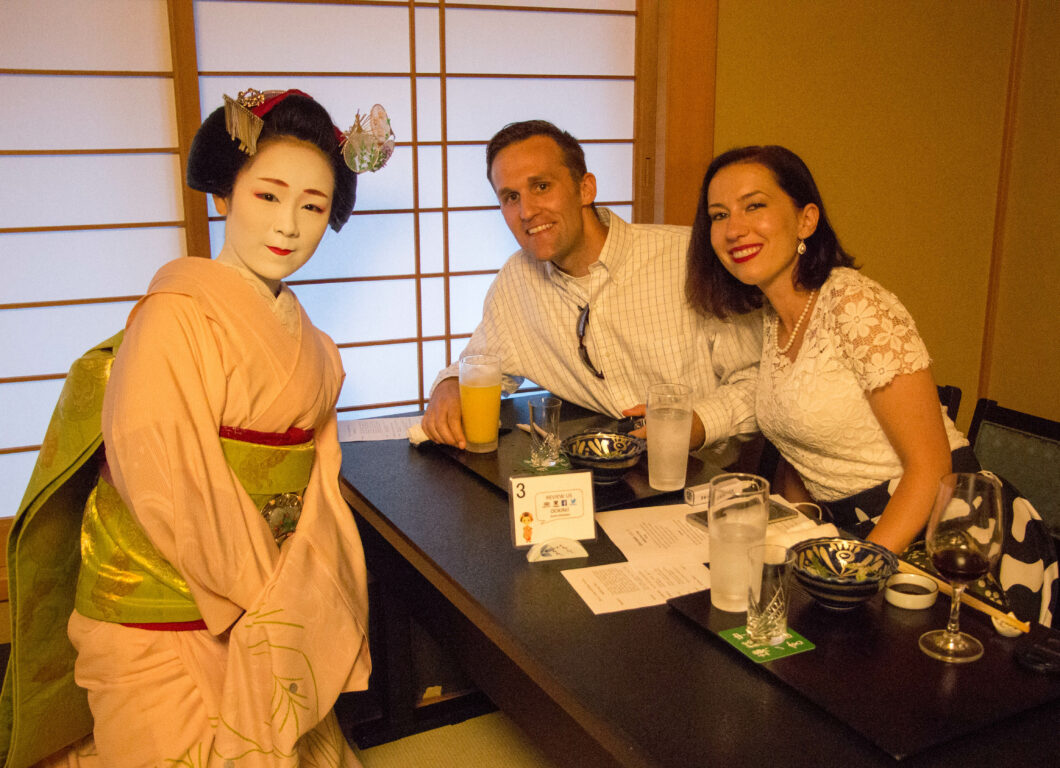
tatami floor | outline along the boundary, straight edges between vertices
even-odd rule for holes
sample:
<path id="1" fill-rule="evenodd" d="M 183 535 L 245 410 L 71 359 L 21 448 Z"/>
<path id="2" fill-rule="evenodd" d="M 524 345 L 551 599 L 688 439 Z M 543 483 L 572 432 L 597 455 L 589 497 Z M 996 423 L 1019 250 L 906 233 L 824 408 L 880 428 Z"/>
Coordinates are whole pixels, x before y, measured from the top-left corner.
<path id="1" fill-rule="evenodd" d="M 457 724 L 440 727 L 374 747 L 358 751 L 358 755 L 365 768 L 507 768 L 555 768 L 555 764 L 547 759 L 523 731 L 500 711 L 468 719 Z"/>

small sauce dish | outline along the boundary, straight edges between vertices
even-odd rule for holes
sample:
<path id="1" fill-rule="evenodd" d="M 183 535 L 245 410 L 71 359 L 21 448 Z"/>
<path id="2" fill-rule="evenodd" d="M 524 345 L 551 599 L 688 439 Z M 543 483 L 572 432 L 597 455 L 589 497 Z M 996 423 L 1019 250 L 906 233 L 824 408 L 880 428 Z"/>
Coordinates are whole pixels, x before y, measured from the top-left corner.
<path id="1" fill-rule="evenodd" d="M 910 573 L 898 573 L 887 579 L 885 591 L 885 598 L 887 602 L 899 608 L 916 610 L 928 608 L 935 603 L 938 593 L 938 586 L 936 582 L 928 577 Z"/>

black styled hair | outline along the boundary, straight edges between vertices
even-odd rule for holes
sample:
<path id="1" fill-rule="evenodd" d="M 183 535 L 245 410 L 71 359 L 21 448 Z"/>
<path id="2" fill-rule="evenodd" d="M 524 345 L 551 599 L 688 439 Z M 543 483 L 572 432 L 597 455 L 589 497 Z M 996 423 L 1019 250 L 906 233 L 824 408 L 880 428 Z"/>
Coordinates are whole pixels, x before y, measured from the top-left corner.
<path id="1" fill-rule="evenodd" d="M 491 174 L 493 162 L 500 151 L 512 144 L 537 136 L 545 136 L 554 140 L 561 150 L 564 163 L 576 184 L 580 184 L 587 171 L 584 151 L 579 142 L 569 133 L 544 120 L 527 120 L 506 125 L 492 137 L 487 145 L 486 168 L 487 179 L 492 184 Z"/>
<path id="2" fill-rule="evenodd" d="M 351 215 L 355 202 L 357 175 L 345 164 L 334 125 L 327 111 L 311 97 L 291 93 L 262 117 L 264 126 L 258 139 L 259 146 L 266 141 L 283 138 L 299 139 L 318 147 L 331 163 L 335 183 L 329 222 L 333 230 L 339 231 Z M 251 157 L 239 148 L 239 141 L 230 137 L 225 124 L 225 111 L 223 105 L 212 112 L 197 131 L 189 151 L 186 178 L 190 188 L 227 199 L 231 194 L 237 174 Z"/>
<path id="3" fill-rule="evenodd" d="M 727 270 L 713 250 L 710 233 L 712 223 L 708 207 L 708 190 L 710 182 L 721 169 L 737 163 L 757 163 L 769 169 L 778 185 L 791 199 L 798 210 L 812 203 L 820 210 L 815 232 L 804 240 L 806 251 L 798 259 L 793 275 L 796 286 L 811 290 L 820 288 L 836 266 L 855 267 L 854 259 L 843 249 L 828 218 L 824 204 L 813 177 L 805 163 L 793 151 L 777 145 L 738 147 L 715 157 L 706 172 L 702 185 L 688 253 L 688 275 L 686 281 L 686 297 L 691 306 L 699 312 L 724 318 L 731 314 L 744 314 L 762 306 L 764 296 L 757 287 L 742 283 Z"/>

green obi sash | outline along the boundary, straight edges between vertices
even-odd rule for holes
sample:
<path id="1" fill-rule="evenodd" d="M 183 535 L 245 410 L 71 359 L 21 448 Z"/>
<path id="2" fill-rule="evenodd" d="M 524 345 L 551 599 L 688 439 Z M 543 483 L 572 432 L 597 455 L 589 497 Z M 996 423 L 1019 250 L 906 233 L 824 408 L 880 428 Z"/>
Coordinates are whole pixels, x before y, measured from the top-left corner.
<path id="1" fill-rule="evenodd" d="M 76 588 L 75 609 L 84 616 L 103 621 L 140 624 L 192 622 L 202 618 L 184 579 L 154 546 L 112 485 L 101 477 L 86 502 L 81 533 L 81 566 Z M 262 445 L 229 438 L 220 438 L 226 461 L 267 521 L 278 544 L 294 531 L 301 508 L 301 499 L 312 469 L 315 453 L 313 441 L 292 446 Z"/>

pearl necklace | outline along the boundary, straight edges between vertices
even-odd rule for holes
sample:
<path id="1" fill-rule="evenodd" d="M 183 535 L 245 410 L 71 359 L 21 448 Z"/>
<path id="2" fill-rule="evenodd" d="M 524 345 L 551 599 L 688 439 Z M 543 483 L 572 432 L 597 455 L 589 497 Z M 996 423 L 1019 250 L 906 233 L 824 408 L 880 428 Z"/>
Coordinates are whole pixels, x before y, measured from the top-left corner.
<path id="1" fill-rule="evenodd" d="M 817 290 L 811 291 L 806 303 L 789 337 L 787 344 L 782 348 L 778 348 L 778 353 L 783 355 L 787 353 L 793 345 L 802 324 L 805 319 L 817 292 Z M 778 330 L 779 328 L 779 316 L 778 318 Z"/>

